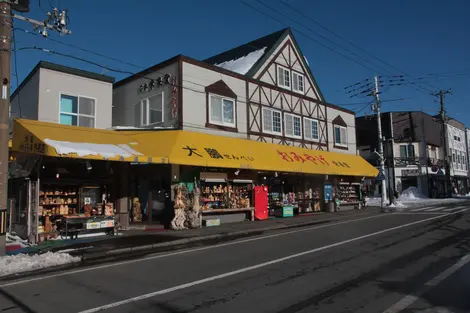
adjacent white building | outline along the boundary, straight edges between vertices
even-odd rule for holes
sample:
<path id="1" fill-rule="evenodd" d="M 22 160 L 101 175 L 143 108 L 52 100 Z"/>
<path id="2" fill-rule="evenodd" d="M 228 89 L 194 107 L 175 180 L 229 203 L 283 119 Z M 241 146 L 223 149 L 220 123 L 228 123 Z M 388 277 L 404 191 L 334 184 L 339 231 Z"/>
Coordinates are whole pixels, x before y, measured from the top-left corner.
<path id="1" fill-rule="evenodd" d="M 114 77 L 104 75 L 47 62 L 41 61 L 36 66 L 11 95 L 10 117 L 22 118 L 54 123 L 104 129 L 112 126 L 112 93 Z"/>

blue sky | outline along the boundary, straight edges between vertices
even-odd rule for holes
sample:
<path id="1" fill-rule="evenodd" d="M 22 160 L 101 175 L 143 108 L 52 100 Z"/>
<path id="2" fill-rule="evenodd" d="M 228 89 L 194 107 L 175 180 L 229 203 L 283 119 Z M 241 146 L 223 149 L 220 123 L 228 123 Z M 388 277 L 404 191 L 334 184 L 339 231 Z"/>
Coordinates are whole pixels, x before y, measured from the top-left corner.
<path id="1" fill-rule="evenodd" d="M 50 38 L 140 66 L 146 68 L 179 54 L 202 59 L 278 30 L 288 26 L 292 27 L 297 40 L 327 101 L 358 111 L 362 114 L 371 112 L 366 103 L 370 98 L 351 98 L 345 92 L 344 87 L 376 75 L 390 76 L 407 74 L 406 85 L 384 87 L 381 94 L 382 100 L 405 99 L 383 103 L 383 110 L 423 110 L 433 115 L 440 108 L 436 98 L 429 94 L 435 90 L 452 88 L 453 94 L 446 97 L 447 112 L 470 127 L 470 111 L 467 104 L 470 99 L 470 40 L 468 40 L 470 1 L 466 0 L 431 1 L 427 0 L 398 0 L 390 1 L 354 0 L 317 1 L 307 0 L 282 0 L 307 16 L 301 16 L 278 0 L 183 0 L 164 1 L 146 0 L 125 1 L 119 0 L 31 0 L 31 11 L 24 16 L 42 20 L 52 4 L 69 10 L 71 35 L 62 37 L 51 32 Z M 98 56 L 17 30 L 15 31 L 17 48 L 36 46 L 74 55 L 109 67 L 136 73 L 139 68 Z M 20 83 L 40 59 L 97 72 L 104 73 L 103 68 L 76 60 L 39 51 L 25 50 L 17 52 L 18 78 Z M 32 31 L 32 27 L 25 22 L 15 21 L 15 27 Z M 364 51 L 358 49 L 327 31 L 315 22 L 336 33 Z M 119 80 L 128 75 L 119 73 L 105 72 Z M 408 84 L 421 77 L 425 78 L 426 84 Z M 258 9 L 262 14 L 243 4 L 243 1 Z M 435 73 L 452 73 L 447 75 L 428 75 Z M 370 54 L 384 61 L 387 65 L 375 59 Z M 12 84 L 16 87 L 16 76 Z"/>

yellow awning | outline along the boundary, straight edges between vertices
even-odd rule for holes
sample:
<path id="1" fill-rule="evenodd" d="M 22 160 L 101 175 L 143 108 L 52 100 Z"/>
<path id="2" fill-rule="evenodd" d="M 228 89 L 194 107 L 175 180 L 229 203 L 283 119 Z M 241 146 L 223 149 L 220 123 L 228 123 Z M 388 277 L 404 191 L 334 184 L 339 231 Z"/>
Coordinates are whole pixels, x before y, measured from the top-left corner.
<path id="1" fill-rule="evenodd" d="M 268 171 L 293 172 L 316 174 L 375 177 L 378 173 L 377 169 L 359 156 L 347 154 L 313 150 L 247 140 L 212 135 L 196 132 L 177 130 L 147 131 L 122 131 L 102 130 L 25 120 L 15 120 L 13 143 L 13 151 L 17 151 L 52 156 L 74 157 L 92 159 L 104 159 L 134 162 L 165 163 L 200 166 L 241 169 L 250 169 Z"/>
<path id="2" fill-rule="evenodd" d="M 147 155 L 152 147 L 145 149 L 146 145 L 139 143 L 130 133 L 118 132 L 111 130 L 104 130 L 56 124 L 23 119 L 15 119 L 14 123 L 12 145 L 12 151 L 28 153 L 56 157 L 65 157 L 103 160 L 103 159 L 119 161 L 140 162 L 146 162 L 148 158 Z"/>
<path id="3" fill-rule="evenodd" d="M 152 156 L 164 156 L 169 159 L 169 163 L 175 164 L 241 169 L 251 169 L 269 171 L 292 172 L 315 174 L 376 177 L 378 173 L 376 169 L 360 156 L 348 154 L 314 150 L 260 142 L 252 140 L 231 138 L 206 134 L 198 132 L 175 130 L 154 132 L 140 132 L 133 134 L 141 142 L 147 142 L 153 145 Z"/>

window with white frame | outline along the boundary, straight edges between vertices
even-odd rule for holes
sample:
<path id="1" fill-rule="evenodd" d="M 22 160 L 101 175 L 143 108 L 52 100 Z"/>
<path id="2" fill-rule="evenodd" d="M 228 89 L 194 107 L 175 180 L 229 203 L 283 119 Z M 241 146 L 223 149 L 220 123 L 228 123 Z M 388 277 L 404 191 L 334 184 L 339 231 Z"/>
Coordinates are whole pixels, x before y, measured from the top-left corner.
<path id="1" fill-rule="evenodd" d="M 263 132 L 275 134 L 282 134 L 281 112 L 279 111 L 267 108 L 262 108 L 263 114 L 263 120 L 262 118 L 263 126 Z"/>
<path id="2" fill-rule="evenodd" d="M 61 94 L 60 99 L 60 114 L 59 123 L 61 124 L 94 128 L 95 126 L 95 121 L 96 113 L 95 109 L 96 103 L 95 99 L 85 97 L 81 96 L 75 96 L 71 95 Z"/>
<path id="3" fill-rule="evenodd" d="M 277 67 L 278 75 L 278 85 L 284 88 L 286 88 L 290 89 L 291 87 L 291 71 L 288 69 L 278 65 Z"/>
<path id="4" fill-rule="evenodd" d="M 415 148 L 413 144 L 409 144 L 405 145 L 400 145 L 400 157 L 403 158 L 414 158 L 415 156 Z"/>
<path id="5" fill-rule="evenodd" d="M 301 130 L 301 118 L 298 116 L 292 114 L 286 113 L 284 113 L 285 133 L 286 136 L 292 137 L 301 138 L 302 135 Z"/>
<path id="6" fill-rule="evenodd" d="M 459 151 L 457 151 L 457 156 L 456 154 L 457 162 L 457 168 L 460 169 L 461 169 L 461 156 Z"/>
<path id="7" fill-rule="evenodd" d="M 294 71 L 292 71 L 292 87 L 295 92 L 304 93 L 304 76 Z"/>
<path id="8" fill-rule="evenodd" d="M 220 96 L 216 95 L 210 95 L 210 102 L 209 109 L 210 107 L 209 122 L 212 124 L 234 127 L 236 123 L 235 118 L 235 100 L 233 99 Z"/>
<path id="9" fill-rule="evenodd" d="M 152 96 L 141 101 L 141 125 L 144 126 L 160 123 L 164 121 L 164 106 L 163 101 L 164 97 L 162 93 Z"/>
<path id="10" fill-rule="evenodd" d="M 319 140 L 319 136 L 318 121 L 313 119 L 308 118 L 304 118 L 304 138 L 308 140 L 312 140 L 315 141 Z"/>
<path id="11" fill-rule="evenodd" d="M 343 126 L 335 125 L 334 128 L 334 144 L 338 146 L 348 147 L 347 146 L 347 128 Z"/>

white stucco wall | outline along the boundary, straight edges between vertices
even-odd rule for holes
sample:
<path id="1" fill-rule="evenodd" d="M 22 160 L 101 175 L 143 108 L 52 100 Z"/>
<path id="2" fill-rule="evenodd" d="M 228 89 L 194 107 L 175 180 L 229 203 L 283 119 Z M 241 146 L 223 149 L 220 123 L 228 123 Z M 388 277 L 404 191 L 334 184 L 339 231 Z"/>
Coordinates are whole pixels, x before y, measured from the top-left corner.
<path id="1" fill-rule="evenodd" d="M 336 152 L 352 154 L 357 154 L 356 145 L 356 136 L 355 119 L 355 115 L 350 113 L 345 112 L 331 107 L 327 107 L 327 117 L 328 139 L 328 143 L 329 151 Z M 332 122 L 338 115 L 342 117 L 347 126 L 347 150 L 342 149 L 338 149 L 334 147 L 334 131 Z"/>
<path id="2" fill-rule="evenodd" d="M 243 138 L 247 138 L 247 123 L 246 100 L 246 84 L 245 80 L 230 76 L 188 63 L 182 62 L 183 88 L 183 129 L 193 131 L 225 136 Z M 210 85 L 222 79 L 228 87 L 237 95 L 237 101 L 236 124 L 238 132 L 223 131 L 211 128 L 206 128 L 206 111 L 207 101 L 205 87 Z"/>

